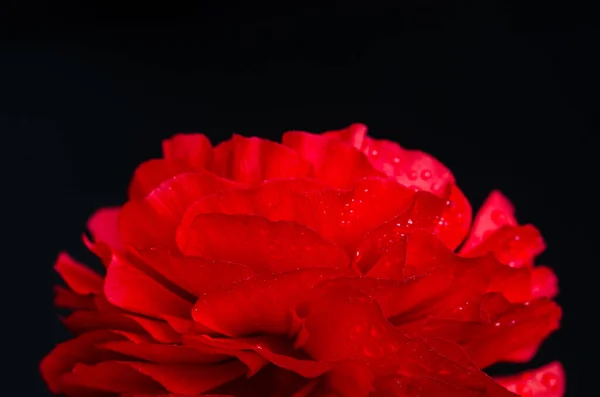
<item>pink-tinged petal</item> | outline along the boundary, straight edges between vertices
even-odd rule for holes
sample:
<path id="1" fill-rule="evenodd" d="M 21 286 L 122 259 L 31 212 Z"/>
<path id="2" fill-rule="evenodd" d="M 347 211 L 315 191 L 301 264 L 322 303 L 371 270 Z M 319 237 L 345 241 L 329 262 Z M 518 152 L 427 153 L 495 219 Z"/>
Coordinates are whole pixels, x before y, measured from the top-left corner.
<path id="1" fill-rule="evenodd" d="M 531 281 L 532 285 L 532 298 L 554 298 L 558 293 L 558 279 L 555 273 L 549 268 L 545 266 L 537 266 L 531 269 L 532 279 Z"/>
<path id="2" fill-rule="evenodd" d="M 192 304 L 166 288 L 135 267 L 114 255 L 113 260 L 108 268 L 104 288 L 104 292 L 107 300 L 112 304 L 123 309 L 149 316 L 159 317 L 164 314 L 185 317 L 189 317 Z"/>
<path id="3" fill-rule="evenodd" d="M 261 216 L 251 215 L 238 215 L 207 214 L 194 216 L 191 220 L 187 215 L 178 229 L 176 238 L 179 249 L 184 255 L 201 257 L 208 260 L 245 264 L 258 272 L 279 272 L 308 267 L 348 268 L 350 260 L 342 248 L 323 239 L 317 234 L 309 229 L 294 222 L 284 221 L 272 222 Z"/>
<path id="4" fill-rule="evenodd" d="M 523 397 L 563 397 L 565 392 L 565 374 L 561 364 L 557 362 L 554 362 L 545 366 L 535 370 L 527 371 L 519 375 L 504 377 L 499 377 L 495 379 L 499 384 L 504 386 L 509 390 Z"/>
<path id="5" fill-rule="evenodd" d="M 489 252 L 493 252 L 499 261 L 506 265 L 513 267 L 532 266 L 535 258 L 545 250 L 545 244 L 538 230 L 533 225 L 517 226 L 505 225 L 493 233 L 480 244 L 468 252 L 462 254 L 467 257 L 481 256 Z"/>
<path id="6" fill-rule="evenodd" d="M 206 347 L 235 352 L 240 351 L 254 351 L 269 362 L 274 364 L 278 367 L 295 372 L 306 378 L 315 378 L 320 376 L 330 369 L 330 364 L 316 362 L 305 357 L 301 357 L 289 342 L 287 337 L 266 336 L 242 338 L 214 338 L 204 335 L 186 335 L 184 338 L 184 343 L 198 347 Z"/>
<path id="7" fill-rule="evenodd" d="M 224 335 L 235 337 L 249 335 L 261 332 L 280 335 L 285 335 L 293 331 L 292 310 L 296 303 L 300 299 L 315 285 L 324 280 L 345 274 L 336 270 L 325 268 L 310 268 L 285 273 L 269 275 L 258 275 L 217 291 L 211 291 L 200 297 L 192 312 L 194 320 Z"/>
<path id="8" fill-rule="evenodd" d="M 131 200 L 141 200 L 164 182 L 182 173 L 194 171 L 184 163 L 177 161 L 171 161 L 164 159 L 154 159 L 142 163 L 135 171 L 129 189 L 128 195 Z"/>
<path id="9" fill-rule="evenodd" d="M 192 170 L 197 170 L 206 169 L 212 160 L 212 145 L 208 138 L 203 134 L 199 133 L 192 133 L 188 134 L 177 134 L 170 138 L 163 141 L 162 144 L 163 157 L 168 161 L 176 162 L 176 161 L 184 163 Z"/>
<path id="10" fill-rule="evenodd" d="M 477 214 L 472 227 L 471 231 L 467 240 L 461 248 L 460 252 L 465 254 L 469 252 L 484 241 L 490 235 L 505 225 L 512 226 L 517 226 L 514 207 L 506 197 L 498 191 L 493 191 L 486 200 Z"/>
<path id="11" fill-rule="evenodd" d="M 81 263 L 76 261 L 66 253 L 61 253 L 58 258 L 55 264 L 55 269 L 71 289 L 76 293 L 82 295 L 97 295 L 102 293 L 104 281 L 102 277 Z"/>
<path id="12" fill-rule="evenodd" d="M 89 219 L 87 223 L 87 227 L 93 238 L 95 243 L 101 242 L 107 244 L 112 249 L 117 251 L 122 250 L 122 243 L 118 228 L 118 220 L 120 211 L 120 207 L 107 207 L 96 211 Z"/>
<path id="13" fill-rule="evenodd" d="M 351 146 L 341 141 L 333 140 L 326 137 L 305 132 L 291 131 L 284 134 L 282 140 L 283 144 L 297 151 L 301 156 L 312 164 L 314 175 L 317 179 L 324 182 L 333 187 L 340 188 L 344 188 L 352 186 L 355 181 L 367 177 L 380 177 L 385 175 L 374 169 L 365 155 Z"/>
<path id="14" fill-rule="evenodd" d="M 121 356 L 114 353 L 96 349 L 96 344 L 123 339 L 123 337 L 107 331 L 96 331 L 84 334 L 68 341 L 60 344 L 54 348 L 54 350 L 43 359 L 40 365 L 41 373 L 49 388 L 54 393 L 60 393 L 63 391 L 62 382 L 62 378 L 65 373 L 70 372 L 77 363 L 86 363 L 90 364 Z"/>
<path id="15" fill-rule="evenodd" d="M 119 230 L 124 243 L 131 245 L 139 250 L 161 246 L 174 248 L 174 237 L 176 229 L 187 207 L 192 203 L 208 195 L 235 187 L 234 183 L 210 174 L 186 173 L 176 176 L 166 181 L 156 188 L 142 200 L 131 201 L 122 207 L 119 220 Z"/>
<path id="16" fill-rule="evenodd" d="M 412 187 L 442 196 L 448 185 L 454 184 L 454 178 L 449 169 L 432 156 L 421 151 L 404 149 L 395 142 L 374 139 L 366 136 L 367 128 L 361 124 L 354 124 L 347 128 L 339 131 L 330 132 L 323 134 L 331 139 L 339 139 L 345 141 L 364 153 L 375 168 L 390 177 L 394 178 L 400 183 L 408 187 Z"/>
<path id="17" fill-rule="evenodd" d="M 250 138 L 234 135 L 232 139 L 216 146 L 213 152 L 213 162 L 210 170 L 225 178 L 249 185 L 257 184 L 269 179 L 310 177 L 312 173 L 312 166 L 294 151 L 287 147 L 274 142 L 258 138 Z"/>

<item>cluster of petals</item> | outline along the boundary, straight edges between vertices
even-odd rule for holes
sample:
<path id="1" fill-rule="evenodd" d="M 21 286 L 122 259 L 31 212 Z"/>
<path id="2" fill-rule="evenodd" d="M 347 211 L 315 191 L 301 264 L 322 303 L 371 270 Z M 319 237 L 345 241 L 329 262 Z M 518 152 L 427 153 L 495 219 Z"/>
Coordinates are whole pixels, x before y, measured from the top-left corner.
<path id="1" fill-rule="evenodd" d="M 499 192 L 492 193 L 475 216 L 449 170 L 431 155 L 367 136 L 365 126 L 357 123 L 345 129 L 318 134 L 295 131 L 284 133 L 282 143 L 236 135 L 214 147 L 203 134 L 179 134 L 163 142 L 163 157 L 142 163 L 134 173 L 127 202 L 122 207 L 101 209 L 90 218 L 84 242 L 105 264 L 105 275 L 99 275 L 63 252 L 55 265 L 67 287 L 56 286 L 56 306 L 70 310 L 63 323 L 76 337 L 57 346 L 41 363 L 42 374 L 52 392 L 72 397 L 186 397 L 209 396 L 262 397 L 562 397 L 565 377 L 558 362 L 511 377 L 492 379 L 482 370 L 498 362 L 529 362 L 544 339 L 559 326 L 561 311 L 554 301 L 558 280 L 549 268 L 533 264 L 545 245 L 536 227 L 518 224 L 511 203 Z"/>

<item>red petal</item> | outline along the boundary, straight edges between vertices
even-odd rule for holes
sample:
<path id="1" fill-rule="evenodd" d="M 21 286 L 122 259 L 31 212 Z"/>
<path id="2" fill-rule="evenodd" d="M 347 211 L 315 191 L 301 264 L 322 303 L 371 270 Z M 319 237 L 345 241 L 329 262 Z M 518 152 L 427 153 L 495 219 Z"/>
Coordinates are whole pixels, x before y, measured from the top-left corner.
<path id="1" fill-rule="evenodd" d="M 400 183 L 408 187 L 413 187 L 439 195 L 443 195 L 447 186 L 454 183 L 454 178 L 449 169 L 433 157 L 418 150 L 408 150 L 391 141 L 374 139 L 366 136 L 366 126 L 359 124 L 355 124 L 343 130 L 326 133 L 326 136 L 343 140 L 349 143 L 364 153 L 375 168 L 388 176 L 393 177 Z"/>
<path id="2" fill-rule="evenodd" d="M 134 369 L 129 363 L 112 361 L 106 361 L 93 365 L 77 364 L 70 373 L 65 374 L 63 378 L 64 382 L 72 387 L 83 387 L 95 390 L 117 393 L 138 393 L 161 394 L 167 392 L 158 382 Z"/>
<path id="3" fill-rule="evenodd" d="M 525 372 L 519 375 L 497 378 L 496 381 L 511 391 L 518 394 L 523 397 L 563 397 L 565 392 L 565 373 L 560 363 L 554 362 L 538 369 Z"/>
<path id="4" fill-rule="evenodd" d="M 61 253 L 58 258 L 55 264 L 55 269 L 72 290 L 78 294 L 84 295 L 93 294 L 97 295 L 102 294 L 103 288 L 103 278 L 84 265 L 76 261 L 66 253 Z"/>
<path id="5" fill-rule="evenodd" d="M 379 380 L 391 379 L 392 383 L 410 381 L 424 392 L 436 390 L 440 396 L 511 396 L 508 392 L 499 387 L 489 378 L 477 370 L 460 348 L 454 344 L 436 339 L 431 345 L 419 339 L 408 338 L 400 333 L 388 322 L 384 319 L 382 313 L 375 300 L 364 294 L 352 289 L 346 288 L 331 289 L 318 287 L 313 297 L 299 314 L 305 319 L 304 328 L 307 334 L 303 347 L 316 360 L 331 361 L 354 359 L 367 363 Z M 427 382 L 436 382 L 437 388 L 432 390 Z"/>
<path id="6" fill-rule="evenodd" d="M 169 139 L 164 140 L 162 143 L 163 156 L 166 160 L 174 162 L 178 161 L 187 165 L 189 169 L 196 170 L 206 169 L 212 159 L 212 145 L 208 138 L 203 134 L 199 133 L 191 134 L 177 134 Z"/>
<path id="7" fill-rule="evenodd" d="M 419 230 L 423 230 L 432 233 L 437 226 L 445 207 L 444 201 L 429 193 L 425 192 L 417 192 L 411 207 L 402 214 L 387 222 L 367 233 L 358 245 L 356 255 L 353 261 L 354 266 L 361 270 L 364 273 L 368 272 L 387 251 L 402 241 L 408 233 Z"/>
<path id="8" fill-rule="evenodd" d="M 550 268 L 543 266 L 539 266 L 532 268 L 532 298 L 554 298 L 558 293 L 558 279 L 555 273 Z"/>
<path id="9" fill-rule="evenodd" d="M 71 370 L 78 363 L 86 363 L 91 364 L 116 357 L 115 353 L 98 350 L 95 346 L 99 343 L 123 339 L 123 337 L 107 331 L 97 331 L 84 334 L 68 341 L 60 344 L 54 348 L 54 350 L 43 359 L 40 365 L 41 372 L 44 379 L 53 393 L 60 393 L 63 391 L 62 382 L 63 375 Z"/>
<path id="10" fill-rule="evenodd" d="M 249 215 L 232 215 L 212 214 L 198 215 L 186 216 L 177 231 L 177 245 L 184 255 L 196 256 L 215 261 L 241 263 L 249 266 L 257 272 L 278 272 L 307 267 L 321 267 L 348 268 L 350 261 L 343 249 L 323 239 L 314 232 L 294 222 L 282 221 L 272 222 L 261 216 Z"/>
<path id="11" fill-rule="evenodd" d="M 177 252 L 172 252 L 162 249 L 151 249 L 142 251 L 138 253 L 140 259 L 171 281 L 175 283 L 196 296 L 199 296 L 206 292 L 247 278 L 254 274 L 253 270 L 248 266 L 242 264 L 226 262 L 220 262 L 194 257 L 189 257 L 183 256 Z"/>
<path id="12" fill-rule="evenodd" d="M 232 139 L 215 146 L 213 163 L 211 168 L 217 175 L 246 184 L 257 184 L 269 179 L 288 178 L 299 178 L 311 176 L 312 170 L 311 165 L 292 150 L 284 146 L 274 142 L 258 138 L 250 138 L 234 135 Z"/>
<path id="13" fill-rule="evenodd" d="M 167 289 L 144 273 L 128 263 L 115 256 L 107 271 L 104 288 L 105 295 L 108 301 L 118 307 L 137 313 L 160 318 L 164 314 L 185 317 L 189 316 L 192 306 L 189 302 Z"/>
<path id="14" fill-rule="evenodd" d="M 438 238 L 444 242 L 447 247 L 453 250 L 457 248 L 467 235 L 470 228 L 472 217 L 472 209 L 468 200 L 456 185 L 450 185 L 448 198 L 446 205 L 435 229 L 434 233 Z"/>
<path id="15" fill-rule="evenodd" d="M 140 373 L 150 377 L 162 385 L 170 392 L 193 396 L 198 395 L 227 383 L 245 374 L 248 368 L 239 361 L 231 361 L 231 362 L 215 365 L 210 365 L 162 364 L 140 363 L 126 363 Z"/>
<path id="16" fill-rule="evenodd" d="M 384 176 L 381 172 L 376 171 L 371 165 L 366 157 L 351 146 L 340 141 L 328 139 L 327 137 L 303 132 L 292 131 L 284 134 L 282 140 L 283 144 L 296 150 L 300 155 L 311 163 L 313 167 L 315 177 L 333 187 L 343 188 L 352 186 L 354 182 L 365 177 Z"/>
<path id="17" fill-rule="evenodd" d="M 95 243 L 101 242 L 107 244 L 114 250 L 122 250 L 122 243 L 118 228 L 118 220 L 120 209 L 120 207 L 111 207 L 109 208 L 103 208 L 96 211 L 90 218 L 87 223 L 87 227 L 92 235 Z"/>
<path id="18" fill-rule="evenodd" d="M 500 262 L 511 267 L 532 266 L 536 256 L 545 250 L 545 244 L 538 230 L 533 225 L 517 226 L 513 226 L 505 225 L 492 234 L 479 245 L 463 255 L 470 257 L 481 256 L 489 252 L 493 252 Z"/>
<path id="19" fill-rule="evenodd" d="M 135 171 L 129 189 L 129 198 L 132 200 L 140 200 L 145 197 L 162 183 L 182 173 L 193 171 L 186 164 L 181 162 L 162 159 L 154 159 L 142 163 Z"/>
<path id="20" fill-rule="evenodd" d="M 192 203 L 207 195 L 232 188 L 236 184 L 209 174 L 185 173 L 168 180 L 155 189 L 141 201 L 130 201 L 122 208 L 119 220 L 119 230 L 124 242 L 133 246 L 140 250 L 159 246 L 174 247 L 174 241 L 175 231 L 187 207 Z"/>
<path id="21" fill-rule="evenodd" d="M 107 329 L 112 330 L 119 330 L 133 332 L 143 332 L 144 330 L 141 326 L 131 319 L 121 314 L 113 313 L 107 313 L 90 310 L 80 310 L 71 314 L 64 319 L 63 322 L 70 331 L 76 334 L 81 334 L 85 332 L 89 332 L 95 330 Z"/>
<path id="22" fill-rule="evenodd" d="M 349 191 L 326 188 L 307 180 L 283 180 L 271 181 L 249 189 L 238 189 L 210 196 L 196 202 L 188 209 L 186 217 L 192 218 L 196 215 L 213 213 L 262 215 L 272 221 L 293 221 L 308 227 L 322 236 L 327 240 L 341 244 L 350 252 L 354 252 L 356 242 L 367 231 L 406 211 L 412 203 L 414 192 L 388 179 L 362 179 Z"/>
<path id="23" fill-rule="evenodd" d="M 55 294 L 54 299 L 54 305 L 60 308 L 73 309 L 84 309 L 91 310 L 95 309 L 94 301 L 94 297 L 90 295 L 81 295 L 74 292 L 63 287 L 59 286 L 55 286 L 54 289 Z"/>
<path id="24" fill-rule="evenodd" d="M 465 254 L 471 251 L 494 232 L 506 225 L 513 226 L 517 225 L 514 208 L 508 199 L 498 191 L 493 191 L 486 200 L 477 214 L 470 234 L 466 242 L 461 248 L 460 252 Z"/>
<path id="25" fill-rule="evenodd" d="M 147 342 L 135 343 L 131 341 L 115 341 L 104 343 L 98 347 L 116 352 L 139 359 L 155 363 L 170 364 L 180 364 L 191 363 L 202 364 L 217 363 L 231 357 L 224 354 L 220 354 L 207 348 L 203 351 L 190 347 L 175 345 L 167 345 Z"/>
<path id="26" fill-rule="evenodd" d="M 296 303 L 300 299 L 315 285 L 321 281 L 330 278 L 340 276 L 341 272 L 325 268 L 310 268 L 279 274 L 255 276 L 218 291 L 212 291 L 200 297 L 193 310 L 192 315 L 194 320 L 222 334 L 230 336 L 241 336 L 254 334 L 260 332 L 283 335 L 293 331 L 292 316 L 292 310 Z"/>
<path id="27" fill-rule="evenodd" d="M 272 363 L 281 368 L 292 371 L 306 378 L 314 378 L 326 373 L 330 366 L 324 363 L 319 363 L 303 357 L 297 357 L 297 352 L 285 341 L 281 337 L 267 336 L 243 338 L 214 338 L 204 335 L 186 335 L 184 338 L 184 343 L 199 347 L 207 347 L 217 348 L 223 350 L 229 350 L 234 352 L 248 350 L 256 352 L 262 357 Z"/>

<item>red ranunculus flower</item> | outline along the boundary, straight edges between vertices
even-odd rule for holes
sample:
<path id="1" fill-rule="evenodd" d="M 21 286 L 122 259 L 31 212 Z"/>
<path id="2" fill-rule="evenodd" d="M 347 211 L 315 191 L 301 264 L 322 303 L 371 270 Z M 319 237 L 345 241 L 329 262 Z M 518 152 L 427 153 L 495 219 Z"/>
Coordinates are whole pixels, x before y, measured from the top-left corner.
<path id="1" fill-rule="evenodd" d="M 530 359 L 546 336 L 558 327 L 561 311 L 552 299 L 557 292 L 556 277 L 549 268 L 534 265 L 534 259 L 544 248 L 544 242 L 534 226 L 517 224 L 511 204 L 498 192 L 492 193 L 472 222 L 471 208 L 447 167 L 423 152 L 404 149 L 392 142 L 368 138 L 364 125 L 356 125 L 319 135 L 295 131 L 284 134 L 282 143 L 239 136 L 213 147 L 203 134 L 177 135 L 163 143 L 164 158 L 146 162 L 136 170 L 130 189 L 130 199 L 123 207 L 99 210 L 87 224 L 93 239 L 84 238 L 86 244 L 107 266 L 103 277 L 62 253 L 55 267 L 69 287 L 56 287 L 56 305 L 74 310 L 63 322 L 77 337 L 56 347 L 41 363 L 42 373 L 52 392 L 69 396 L 119 396 L 393 397 L 496 397 L 511 396 L 560 397 L 564 391 L 564 376 L 559 363 L 517 377 L 492 380 L 481 370 L 497 362 L 522 362 Z"/>

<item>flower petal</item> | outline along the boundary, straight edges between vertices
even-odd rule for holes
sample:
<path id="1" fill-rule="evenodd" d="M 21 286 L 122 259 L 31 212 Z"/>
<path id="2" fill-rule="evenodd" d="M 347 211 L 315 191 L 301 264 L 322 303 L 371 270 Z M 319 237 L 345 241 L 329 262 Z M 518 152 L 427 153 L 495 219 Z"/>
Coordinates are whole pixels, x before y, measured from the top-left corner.
<path id="1" fill-rule="evenodd" d="M 323 134 L 328 137 L 342 140 L 350 144 L 365 154 L 373 166 L 378 170 L 395 179 L 400 183 L 408 187 L 412 187 L 439 195 L 443 195 L 448 186 L 454 183 L 454 178 L 448 168 L 432 156 L 417 150 L 408 150 L 391 141 L 374 139 L 366 136 L 367 128 L 362 124 L 354 124 L 340 131 L 333 131 Z"/>
<path id="2" fill-rule="evenodd" d="M 106 299 L 116 306 L 137 313 L 160 318 L 163 313 L 182 317 L 189 317 L 192 307 L 190 303 L 166 288 L 135 267 L 114 255 L 113 260 L 108 268 L 104 288 Z"/>
<path id="3" fill-rule="evenodd" d="M 89 219 L 87 223 L 87 227 L 92 235 L 95 243 L 102 242 L 109 245 L 114 250 L 122 250 L 122 243 L 118 229 L 118 220 L 120 209 L 120 207 L 106 207 L 96 211 Z"/>
<path id="4" fill-rule="evenodd" d="M 467 257 L 481 256 L 489 252 L 493 252 L 499 261 L 510 267 L 533 266 L 535 257 L 545 250 L 545 244 L 538 230 L 533 225 L 517 226 L 513 226 L 505 225 L 493 233 L 479 245 L 467 252 L 462 253 Z"/>
<path id="5" fill-rule="evenodd" d="M 55 264 L 55 269 L 74 292 L 83 295 L 96 294 L 101 294 L 103 290 L 103 278 L 99 275 L 81 263 L 76 261 L 66 253 L 61 253 L 58 258 Z"/>
<path id="6" fill-rule="evenodd" d="M 477 214 L 475 219 L 469 236 L 467 240 L 461 248 L 460 253 L 467 253 L 472 250 L 493 233 L 505 225 L 516 226 L 517 224 L 514 207 L 506 197 L 500 191 L 493 191 L 486 200 Z"/>
<path id="7" fill-rule="evenodd" d="M 272 222 L 261 216 L 251 215 L 204 214 L 191 218 L 186 216 L 177 231 L 177 243 L 180 250 L 184 255 L 197 256 L 209 260 L 238 263 L 249 266 L 257 272 L 279 272 L 308 267 L 348 268 L 350 261 L 343 249 L 323 239 L 314 232 L 294 222 L 282 221 Z"/>
<path id="8" fill-rule="evenodd" d="M 216 146 L 213 152 L 214 156 L 211 170 L 218 175 L 228 179 L 249 185 L 257 184 L 269 179 L 288 178 L 298 178 L 307 177 L 312 174 L 312 166 L 295 152 L 289 148 L 274 142 L 258 138 L 247 138 L 235 134 L 232 139 Z"/>
<path id="9" fill-rule="evenodd" d="M 54 350 L 43 359 L 40 365 L 40 369 L 43 377 L 51 391 L 56 394 L 63 392 L 62 378 L 64 374 L 70 372 L 77 363 L 85 363 L 90 364 L 121 356 L 114 353 L 100 350 L 96 348 L 96 344 L 123 339 L 123 337 L 105 330 L 86 333 L 68 341 L 62 343 L 55 347 Z"/>
<path id="10" fill-rule="evenodd" d="M 198 133 L 192 133 L 188 134 L 177 134 L 170 138 L 163 141 L 162 146 L 163 156 L 167 161 L 184 163 L 190 170 L 197 170 L 206 169 L 212 159 L 212 145 L 210 141 L 204 134 Z"/>
<path id="11" fill-rule="evenodd" d="M 313 286 L 323 280 L 343 275 L 344 273 L 333 269 L 323 268 L 310 268 L 285 273 L 269 275 L 258 275 L 225 288 L 209 292 L 200 297 L 192 312 L 194 320 L 224 335 L 235 337 L 249 335 L 261 332 L 279 335 L 285 335 L 293 331 L 292 310 L 297 301 L 303 297 Z"/>
<path id="12" fill-rule="evenodd" d="M 207 195 L 237 186 L 233 183 L 210 174 L 186 173 L 176 176 L 166 181 L 156 188 L 142 200 L 128 202 L 122 208 L 119 220 L 119 230 L 125 244 L 129 244 L 140 250 L 157 246 L 174 247 L 174 239 L 175 231 L 187 207 L 192 203 Z"/>
<path id="13" fill-rule="evenodd" d="M 324 363 L 319 363 L 303 357 L 297 357 L 297 351 L 294 351 L 292 346 L 284 341 L 282 337 L 270 336 L 266 336 L 242 338 L 214 338 L 204 335 L 186 335 L 184 338 L 184 343 L 198 347 L 210 347 L 222 350 L 229 350 L 233 352 L 240 351 L 254 351 L 262 357 L 272 363 L 281 368 L 292 371 L 306 378 L 315 378 L 327 372 L 330 366 Z"/>
<path id="14" fill-rule="evenodd" d="M 384 175 L 380 172 L 376 171 L 371 165 L 368 159 L 362 153 L 351 146 L 340 141 L 332 140 L 320 135 L 312 134 L 305 132 L 291 131 L 284 134 L 282 140 L 283 144 L 297 151 L 301 156 L 312 164 L 315 177 L 333 187 L 340 188 L 350 187 L 357 180 L 367 177 L 379 177 Z"/>
<path id="15" fill-rule="evenodd" d="M 563 397 L 565 392 L 565 374 L 561 364 L 557 362 L 553 362 L 543 367 L 533 370 L 527 371 L 519 375 L 504 377 L 499 377 L 495 379 L 499 384 L 504 386 L 509 390 L 523 397 Z"/>
<path id="16" fill-rule="evenodd" d="M 250 214 L 261 215 L 272 221 L 294 221 L 313 230 L 326 239 L 346 247 L 347 252 L 354 253 L 356 243 L 364 233 L 406 211 L 412 203 L 414 192 L 389 179 L 377 178 L 359 180 L 350 190 L 331 189 L 309 180 L 280 180 L 270 181 L 248 189 L 238 189 L 209 196 L 194 203 L 187 210 L 186 217 L 191 218 L 197 215 L 214 213 L 235 214 Z"/>
<path id="17" fill-rule="evenodd" d="M 429 343 L 417 338 L 409 338 L 399 332 L 384 318 L 376 301 L 365 294 L 350 288 L 328 289 L 323 290 L 317 287 L 314 291 L 315 295 L 301 310 L 299 314 L 304 320 L 304 329 L 307 335 L 302 346 L 314 359 L 323 361 L 356 360 L 368 363 L 378 381 L 391 380 L 390 388 L 393 384 L 410 382 L 416 390 L 437 390 L 437 395 L 452 396 L 511 396 L 511 393 L 500 387 L 473 365 L 462 350 L 454 344 L 440 340 L 433 340 Z M 437 389 L 431 389 L 429 382 L 435 382 Z"/>
<path id="18" fill-rule="evenodd" d="M 532 275 L 532 298 L 554 298 L 558 293 L 558 279 L 553 270 L 545 266 L 537 266 L 531 269 Z"/>
<path id="19" fill-rule="evenodd" d="M 142 163 L 135 171 L 129 188 L 128 195 L 131 200 L 141 200 L 164 182 L 180 174 L 192 171 L 186 164 L 181 162 L 171 161 L 164 159 L 153 159 Z"/>

